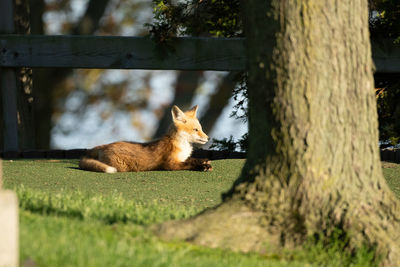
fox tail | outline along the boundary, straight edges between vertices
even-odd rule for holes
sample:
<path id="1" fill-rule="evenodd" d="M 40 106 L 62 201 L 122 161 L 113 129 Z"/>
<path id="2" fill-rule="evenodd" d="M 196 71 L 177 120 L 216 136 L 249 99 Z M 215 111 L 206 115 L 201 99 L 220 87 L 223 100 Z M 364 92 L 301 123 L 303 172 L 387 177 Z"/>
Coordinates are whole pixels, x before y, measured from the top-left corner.
<path id="1" fill-rule="evenodd" d="M 99 172 L 110 173 L 116 173 L 117 169 L 102 162 L 97 159 L 98 158 L 98 154 L 96 150 L 89 150 L 86 156 L 81 157 L 79 164 L 79 167 L 84 170 Z"/>

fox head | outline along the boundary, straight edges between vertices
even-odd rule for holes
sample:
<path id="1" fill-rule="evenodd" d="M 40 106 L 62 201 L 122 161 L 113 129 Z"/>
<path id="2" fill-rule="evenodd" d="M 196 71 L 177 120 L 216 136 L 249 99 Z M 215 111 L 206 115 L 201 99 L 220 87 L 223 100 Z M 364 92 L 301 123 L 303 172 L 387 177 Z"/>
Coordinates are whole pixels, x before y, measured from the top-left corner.
<path id="1" fill-rule="evenodd" d="M 173 122 L 178 135 L 186 140 L 190 143 L 204 144 L 208 142 L 208 136 L 204 133 L 200 124 L 196 116 L 197 110 L 197 105 L 185 112 L 184 112 L 174 105 L 171 110 Z"/>

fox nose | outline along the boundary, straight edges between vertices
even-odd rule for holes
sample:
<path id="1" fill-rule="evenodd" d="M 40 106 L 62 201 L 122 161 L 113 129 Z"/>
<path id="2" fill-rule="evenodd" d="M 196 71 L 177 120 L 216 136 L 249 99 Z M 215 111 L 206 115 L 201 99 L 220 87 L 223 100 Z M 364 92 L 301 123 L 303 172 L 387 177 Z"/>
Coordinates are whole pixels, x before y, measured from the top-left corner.
<path id="1" fill-rule="evenodd" d="M 207 143 L 209 141 L 209 137 L 203 132 L 203 133 L 200 138 L 201 138 L 204 143 Z"/>

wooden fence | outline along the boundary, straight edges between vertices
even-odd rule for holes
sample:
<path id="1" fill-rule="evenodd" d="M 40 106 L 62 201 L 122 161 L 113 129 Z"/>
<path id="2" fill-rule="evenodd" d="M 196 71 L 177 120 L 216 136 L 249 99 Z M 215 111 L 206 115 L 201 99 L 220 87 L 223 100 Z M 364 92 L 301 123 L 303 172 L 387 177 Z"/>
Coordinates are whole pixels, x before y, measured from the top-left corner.
<path id="1" fill-rule="evenodd" d="M 161 48 L 149 38 L 143 37 L 79 36 L 7 35 L 0 35 L 0 67 L 27 67 L 36 68 L 40 67 L 51 68 L 56 67 L 79 68 L 118 69 L 146 69 L 169 70 L 201 70 L 232 71 L 243 70 L 245 67 L 244 38 L 175 38 L 169 44 L 174 48 L 166 49 Z"/>
<path id="2" fill-rule="evenodd" d="M 47 68 L 59 67 L 64 68 L 88 68 L 111 69 L 146 69 L 169 70 L 198 70 L 237 71 L 244 70 L 246 65 L 244 38 L 215 38 L 187 37 L 175 38 L 168 44 L 174 47 L 169 49 L 160 47 L 149 38 L 143 37 L 97 36 L 67 36 L 0 34 L 0 68 L 14 68 L 18 67 Z M 372 53 L 377 73 L 400 73 L 400 44 L 393 44 L 392 40 L 383 40 L 379 41 L 372 41 Z"/>

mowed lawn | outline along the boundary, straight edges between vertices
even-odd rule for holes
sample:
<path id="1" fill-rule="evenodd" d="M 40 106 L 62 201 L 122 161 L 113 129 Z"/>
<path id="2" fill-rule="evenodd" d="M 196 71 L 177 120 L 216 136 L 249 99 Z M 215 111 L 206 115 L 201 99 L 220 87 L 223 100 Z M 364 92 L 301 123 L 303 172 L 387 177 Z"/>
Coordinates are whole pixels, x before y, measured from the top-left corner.
<path id="1" fill-rule="evenodd" d="M 346 255 L 340 251 L 342 244 L 338 241 L 330 246 L 313 244 L 300 251 L 283 252 L 279 255 L 273 254 L 261 255 L 253 253 L 245 254 L 200 247 L 181 242 L 162 242 L 150 232 L 149 226 L 166 220 L 188 218 L 206 208 L 216 206 L 221 200 L 221 193 L 227 191 L 240 173 L 244 160 L 233 159 L 213 161 L 214 172 L 164 171 L 108 174 L 96 173 L 78 170 L 78 160 L 23 160 L 3 161 L 4 187 L 15 190 L 19 198 L 20 206 L 20 260 L 22 266 L 302 266 L 306 265 L 325 266 L 371 266 L 372 253 L 367 250 L 361 250 L 355 255 Z M 396 195 L 400 197 L 400 164 L 384 163 L 383 170 L 389 185 Z"/>
<path id="2" fill-rule="evenodd" d="M 108 195 L 117 193 L 128 199 L 144 203 L 156 201 L 162 203 L 173 203 L 178 205 L 191 206 L 202 208 L 213 206 L 221 201 L 221 193 L 228 190 L 240 173 L 245 160 L 234 159 L 213 161 L 214 171 L 210 172 L 176 171 L 172 172 L 166 171 L 159 171 L 132 173 L 123 173 L 109 174 L 78 170 L 78 160 L 16 160 L 3 162 L 4 168 L 5 186 L 11 188 L 23 185 L 27 188 L 53 193 L 66 192 L 80 192 L 89 196 Z"/>

